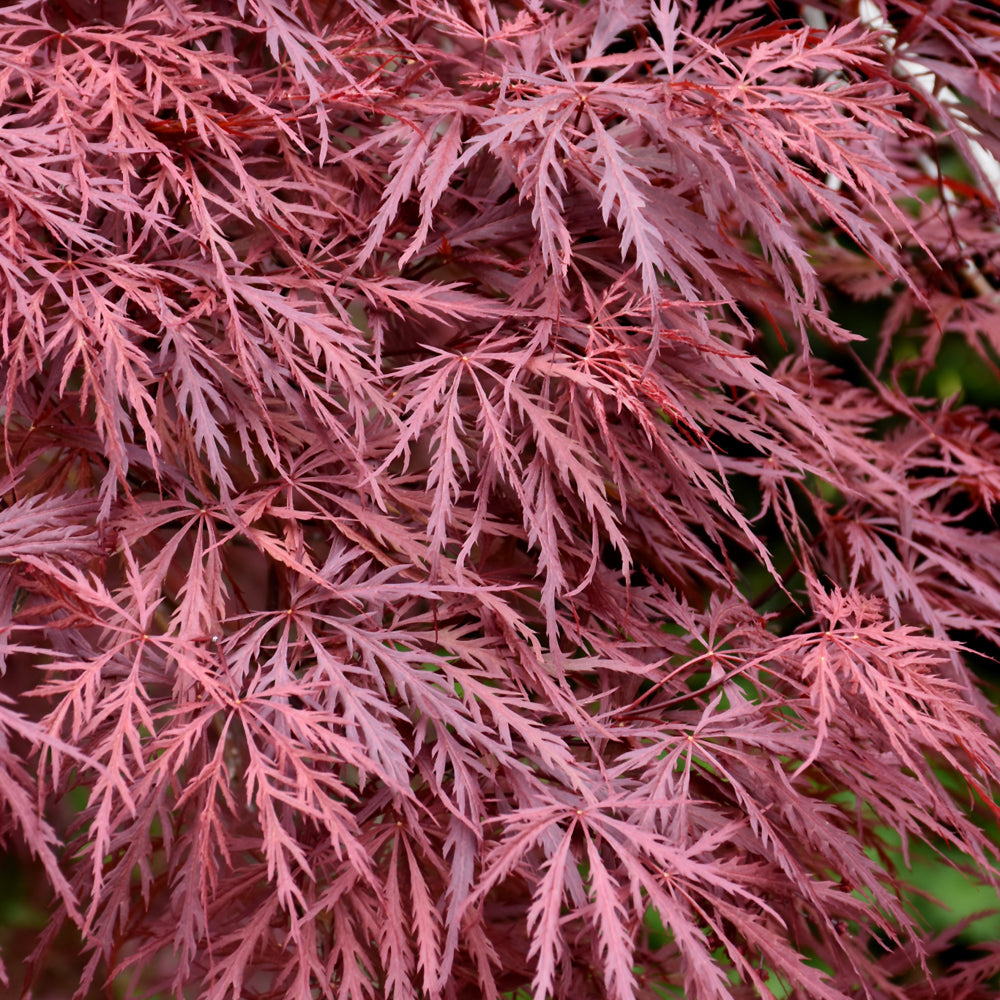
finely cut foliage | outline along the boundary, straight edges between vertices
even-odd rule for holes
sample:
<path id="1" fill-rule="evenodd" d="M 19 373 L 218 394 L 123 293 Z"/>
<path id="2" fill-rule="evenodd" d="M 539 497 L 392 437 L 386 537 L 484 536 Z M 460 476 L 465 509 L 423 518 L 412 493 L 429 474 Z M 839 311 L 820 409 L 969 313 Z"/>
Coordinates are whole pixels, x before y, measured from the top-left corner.
<path id="1" fill-rule="evenodd" d="M 999 342 L 1000 22 L 992 5 L 955 0 L 796 4 L 651 0 L 19 0 L 0 11 L 0 658 L 0 832 L 36 885 L 47 884 L 55 914 L 27 966 L 8 949 L 6 976 L 41 980 L 61 949 L 83 951 L 78 994 L 223 1000 L 585 998 L 972 1000 L 996 996 L 1000 946 L 958 956 L 920 923 L 906 886 L 910 845 L 927 844 L 990 883 L 997 879 L 998 721 L 969 664 L 1000 644 L 1000 423 L 982 405 L 934 399 L 925 376 L 955 340 L 994 372 Z"/>

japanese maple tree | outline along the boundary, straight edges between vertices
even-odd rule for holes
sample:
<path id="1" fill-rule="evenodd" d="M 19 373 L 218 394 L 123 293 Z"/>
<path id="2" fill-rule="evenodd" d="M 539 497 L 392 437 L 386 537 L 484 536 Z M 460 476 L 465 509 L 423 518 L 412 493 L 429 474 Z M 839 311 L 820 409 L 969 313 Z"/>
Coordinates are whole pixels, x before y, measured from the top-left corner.
<path id="1" fill-rule="evenodd" d="M 738 0 L 15 0 L 0 10 L 0 732 L 0 832 L 54 912 L 29 961 L 7 947 L 5 977 L 28 992 L 68 943 L 81 951 L 78 996 L 434 1000 L 592 998 L 971 1000 L 996 996 L 1000 945 L 958 954 L 914 909 L 907 865 L 920 844 L 990 885 L 996 881 L 1000 723 L 975 673 L 1000 643 L 1000 426 L 986 399 L 934 393 L 937 359 L 955 343 L 993 378 L 1000 344 L 1000 19 L 993 4 L 962 0 L 787 3 Z"/>

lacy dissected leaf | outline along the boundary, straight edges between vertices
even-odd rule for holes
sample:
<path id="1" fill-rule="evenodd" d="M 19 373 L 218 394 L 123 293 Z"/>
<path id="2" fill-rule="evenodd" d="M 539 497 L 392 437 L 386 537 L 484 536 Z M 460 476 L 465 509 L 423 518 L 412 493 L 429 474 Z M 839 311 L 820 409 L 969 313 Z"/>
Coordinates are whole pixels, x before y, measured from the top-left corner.
<path id="1" fill-rule="evenodd" d="M 997 884 L 998 725 L 987 677 L 1000 640 L 997 432 L 997 22 L 987 5 L 958 0 L 850 5 L 676 0 L 337 0 L 17 0 L 0 14 L 0 837 L 32 901 L 54 917 L 31 944 L 28 929 L 11 931 L 5 974 L 16 992 L 259 1000 L 773 998 L 970 1000 L 996 996 L 997 954 L 968 924 L 945 936 L 924 926 L 913 860 L 928 851 L 981 884 Z"/>

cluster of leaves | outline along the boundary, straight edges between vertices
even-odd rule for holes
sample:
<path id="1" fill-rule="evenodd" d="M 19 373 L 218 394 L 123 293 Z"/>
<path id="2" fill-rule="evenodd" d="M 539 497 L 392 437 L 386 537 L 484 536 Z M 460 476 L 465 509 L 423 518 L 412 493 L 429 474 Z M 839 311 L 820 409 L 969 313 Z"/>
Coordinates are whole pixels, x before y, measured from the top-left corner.
<path id="1" fill-rule="evenodd" d="M 0 666 L 0 821 L 8 849 L 31 854 L 58 901 L 27 974 L 44 972 L 53 942 L 74 925 L 86 959 L 79 994 L 112 979 L 130 996 L 331 998 L 636 997 L 965 998 L 993 996 L 1000 947 L 946 968 L 907 900 L 906 874 L 887 845 L 926 841 L 992 879 L 998 852 L 985 830 L 1000 773 L 999 726 L 959 640 L 990 649 L 1000 640 L 1000 429 L 987 411 L 906 393 L 955 333 L 992 366 L 999 335 L 1000 234 L 989 166 L 1000 153 L 1000 24 L 988 3 L 884 0 L 865 21 L 854 4 L 621 0 L 16 0 L 0 13 Z M 849 297 L 865 303 L 881 327 L 863 344 L 837 318 Z"/>

